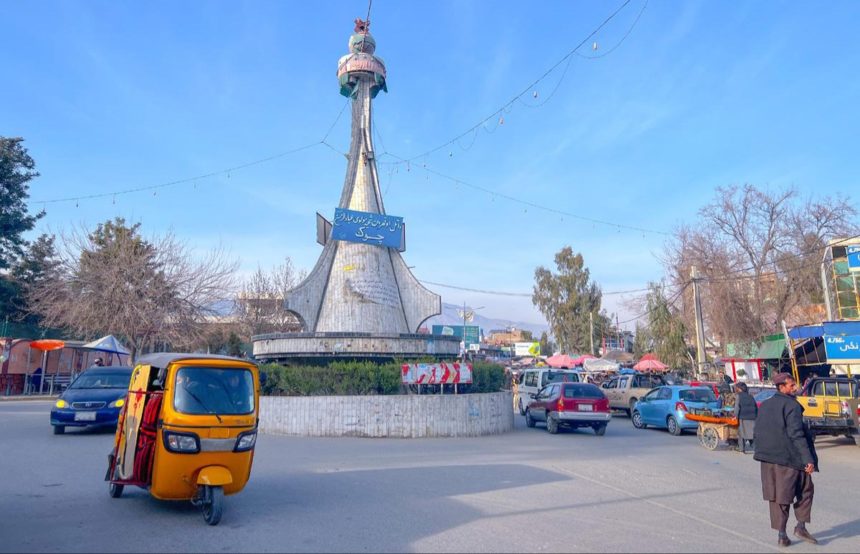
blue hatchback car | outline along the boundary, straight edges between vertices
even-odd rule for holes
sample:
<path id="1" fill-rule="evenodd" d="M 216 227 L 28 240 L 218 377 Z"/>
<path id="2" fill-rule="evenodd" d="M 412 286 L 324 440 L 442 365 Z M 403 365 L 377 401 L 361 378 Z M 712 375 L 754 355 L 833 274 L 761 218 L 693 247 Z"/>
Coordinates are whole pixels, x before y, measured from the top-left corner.
<path id="1" fill-rule="evenodd" d="M 680 435 L 686 429 L 693 430 L 698 428 L 698 422 L 687 420 L 686 415 L 691 409 L 719 411 L 722 406 L 709 387 L 685 386 L 661 386 L 650 391 L 635 404 L 633 412 L 631 416 L 633 425 L 640 430 L 650 426 L 667 429 L 673 435 Z"/>
<path id="2" fill-rule="evenodd" d="M 131 367 L 100 367 L 89 369 L 80 374 L 63 393 L 56 402 L 50 413 L 50 419 L 54 434 L 63 434 L 66 427 L 105 426 L 115 426 L 126 397 L 132 372 Z"/>

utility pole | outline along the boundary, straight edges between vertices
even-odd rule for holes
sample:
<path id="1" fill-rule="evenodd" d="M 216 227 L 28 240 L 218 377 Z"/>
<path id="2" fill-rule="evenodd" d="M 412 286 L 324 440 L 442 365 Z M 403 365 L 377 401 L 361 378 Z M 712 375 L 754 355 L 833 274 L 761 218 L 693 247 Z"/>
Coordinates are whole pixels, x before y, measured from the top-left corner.
<path id="1" fill-rule="evenodd" d="M 589 312 L 590 326 L 590 354 L 595 356 L 594 347 L 594 328 L 593 315 L 593 311 Z"/>
<path id="2" fill-rule="evenodd" d="M 697 373 L 699 378 L 702 378 L 703 367 L 706 362 L 705 354 L 704 335 L 704 327 L 701 304 L 699 285 L 700 280 L 698 276 L 697 267 L 691 266 L 691 279 L 693 287 L 694 299 L 694 306 L 696 330 L 697 356 Z"/>

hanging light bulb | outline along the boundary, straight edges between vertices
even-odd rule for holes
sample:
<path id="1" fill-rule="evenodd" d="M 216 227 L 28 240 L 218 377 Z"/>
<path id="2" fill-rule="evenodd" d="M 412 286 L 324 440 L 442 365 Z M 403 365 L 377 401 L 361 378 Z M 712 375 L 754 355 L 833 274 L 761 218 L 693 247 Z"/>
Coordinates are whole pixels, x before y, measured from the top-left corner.
<path id="1" fill-rule="evenodd" d="M 499 121 L 499 125 L 503 125 L 504 124 L 504 120 L 503 116 L 500 116 Z"/>
<path id="2" fill-rule="evenodd" d="M 453 152 L 451 151 L 449 151 L 449 157 L 453 157 Z"/>
<path id="3" fill-rule="evenodd" d="M 533 98 L 537 99 L 539 94 L 537 93 L 539 92 L 535 91 L 533 93 Z"/>
<path id="4" fill-rule="evenodd" d="M 598 43 L 596 40 L 592 45 L 592 50 L 594 51 L 598 50 Z"/>
<path id="5" fill-rule="evenodd" d="M 78 201 L 76 201 L 76 203 L 75 207 L 78 208 L 79 206 Z"/>
<path id="6" fill-rule="evenodd" d="M 115 205 L 116 203 L 116 195 L 114 195 L 112 200 L 112 204 Z"/>

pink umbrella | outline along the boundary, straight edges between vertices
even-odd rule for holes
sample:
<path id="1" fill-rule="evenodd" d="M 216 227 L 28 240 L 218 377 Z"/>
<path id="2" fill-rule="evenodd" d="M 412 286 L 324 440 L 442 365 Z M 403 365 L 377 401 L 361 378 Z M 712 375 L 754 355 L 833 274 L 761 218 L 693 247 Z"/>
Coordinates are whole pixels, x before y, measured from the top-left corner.
<path id="1" fill-rule="evenodd" d="M 584 361 L 588 359 L 596 359 L 596 356 L 594 356 L 589 354 L 585 354 L 573 359 L 573 363 L 578 366 L 579 366 L 583 365 Z"/>
<path id="2" fill-rule="evenodd" d="M 657 359 L 652 357 L 648 359 L 644 356 L 638 363 L 633 366 L 633 369 L 639 371 L 664 371 L 668 369 L 668 366 L 664 364 Z"/>
<path id="3" fill-rule="evenodd" d="M 568 355 L 564 354 L 558 354 L 548 357 L 546 360 L 547 365 L 554 368 L 572 368 L 576 366 L 575 360 Z"/>

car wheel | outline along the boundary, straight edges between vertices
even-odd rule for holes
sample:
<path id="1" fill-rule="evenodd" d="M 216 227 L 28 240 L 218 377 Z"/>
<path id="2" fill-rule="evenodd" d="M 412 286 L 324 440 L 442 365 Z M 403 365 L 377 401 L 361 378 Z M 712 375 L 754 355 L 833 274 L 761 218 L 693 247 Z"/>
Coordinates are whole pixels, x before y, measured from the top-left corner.
<path id="1" fill-rule="evenodd" d="M 220 486 L 206 486 L 204 493 L 204 502 L 202 508 L 204 519 L 208 525 L 214 526 L 220 522 L 222 516 L 223 506 L 223 488 Z"/>
<path id="2" fill-rule="evenodd" d="M 525 415 L 526 413 L 526 409 L 523 405 L 522 400 L 521 398 L 519 401 L 519 409 L 520 415 Z"/>
<path id="3" fill-rule="evenodd" d="M 65 430 L 65 426 L 61 425 L 54 425 L 53 428 L 53 434 L 58 435 L 64 434 Z"/>
<path id="4" fill-rule="evenodd" d="M 548 414 L 546 423 L 547 431 L 551 434 L 557 434 L 559 430 L 559 425 L 557 417 Z"/>
<path id="5" fill-rule="evenodd" d="M 527 408 L 525 412 L 526 423 L 527 427 L 532 428 L 534 428 L 536 423 L 528 409 Z"/>
<path id="6" fill-rule="evenodd" d="M 667 428 L 670 433 L 675 436 L 681 435 L 683 431 L 674 416 L 669 416 L 667 419 Z"/>
<path id="7" fill-rule="evenodd" d="M 602 423 L 604 424 L 599 424 L 594 426 L 594 431 L 597 436 L 604 436 L 607 428 L 607 423 Z"/>
<path id="8" fill-rule="evenodd" d="M 634 427 L 638 429 L 645 429 L 646 425 L 643 421 L 640 413 L 638 410 L 634 410 L 631 419 Z"/>

